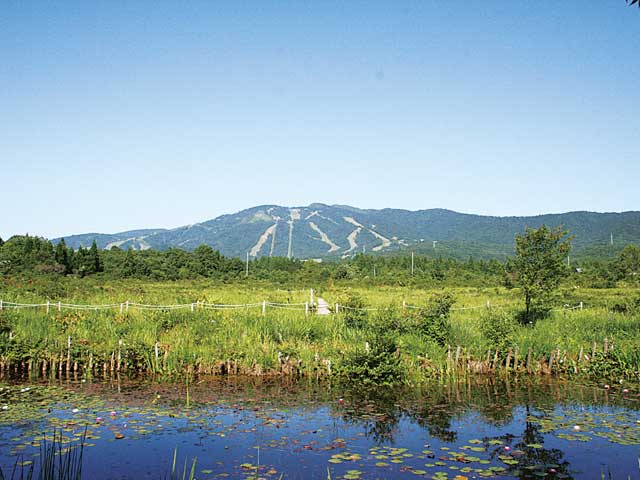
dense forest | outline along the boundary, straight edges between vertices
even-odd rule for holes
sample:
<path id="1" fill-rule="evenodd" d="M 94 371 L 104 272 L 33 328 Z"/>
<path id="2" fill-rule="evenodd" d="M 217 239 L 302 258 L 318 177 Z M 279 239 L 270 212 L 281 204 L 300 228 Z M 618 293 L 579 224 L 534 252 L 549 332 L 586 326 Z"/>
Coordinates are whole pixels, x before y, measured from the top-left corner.
<path id="1" fill-rule="evenodd" d="M 435 258 L 417 254 L 412 261 L 410 254 L 386 256 L 359 254 L 347 260 L 322 262 L 274 257 L 262 257 L 246 263 L 240 259 L 226 257 L 205 244 L 191 251 L 173 248 L 164 251 L 154 250 L 125 250 L 115 247 L 109 250 L 99 250 L 95 242 L 87 249 L 81 247 L 75 250 L 66 246 L 64 239 L 55 245 L 46 239 L 30 236 L 15 236 L 4 243 L 0 238 L 0 274 L 29 276 L 40 275 L 60 276 L 71 275 L 82 277 L 89 275 L 99 275 L 109 278 L 134 278 L 154 280 L 174 280 L 204 278 L 226 282 L 241 281 L 247 278 L 282 284 L 296 284 L 326 282 L 350 282 L 374 285 L 463 286 L 511 285 L 511 278 L 506 272 L 504 263 L 497 260 L 474 259 L 462 260 L 442 256 Z M 599 288 L 612 287 L 621 282 L 631 285 L 640 285 L 640 245 L 627 245 L 614 259 L 582 258 L 567 265 L 570 272 L 569 281 L 577 285 Z"/>

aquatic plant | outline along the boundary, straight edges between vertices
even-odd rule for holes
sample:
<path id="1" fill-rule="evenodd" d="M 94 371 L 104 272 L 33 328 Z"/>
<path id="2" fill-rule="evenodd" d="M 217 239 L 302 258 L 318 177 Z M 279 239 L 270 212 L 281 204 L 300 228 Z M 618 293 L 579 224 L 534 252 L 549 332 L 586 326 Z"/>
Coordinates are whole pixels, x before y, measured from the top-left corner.
<path id="1" fill-rule="evenodd" d="M 177 454 L 178 450 L 176 446 L 174 451 L 171 469 L 169 477 L 164 477 L 165 479 L 174 480 L 195 480 L 195 471 L 197 460 L 198 459 L 194 457 L 192 461 L 190 470 L 188 472 L 188 462 L 186 458 L 181 472 L 177 472 Z"/>
<path id="2" fill-rule="evenodd" d="M 0 480 L 81 480 L 84 448 L 86 441 L 86 428 L 75 445 L 64 446 L 62 432 L 54 430 L 52 437 L 50 441 L 44 435 L 39 453 L 33 460 L 17 459 L 10 475 L 6 475 L 0 467 Z"/>

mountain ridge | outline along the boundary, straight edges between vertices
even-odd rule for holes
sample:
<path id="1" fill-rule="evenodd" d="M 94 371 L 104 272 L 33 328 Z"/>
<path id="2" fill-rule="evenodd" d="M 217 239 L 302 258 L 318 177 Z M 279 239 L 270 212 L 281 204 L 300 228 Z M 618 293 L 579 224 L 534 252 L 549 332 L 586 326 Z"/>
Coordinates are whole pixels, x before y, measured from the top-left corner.
<path id="1" fill-rule="evenodd" d="M 577 251 L 596 245 L 601 246 L 609 242 L 612 234 L 617 244 L 640 243 L 640 211 L 612 212 L 591 212 L 585 210 L 529 216 L 494 216 L 462 213 L 442 208 L 412 210 L 388 208 L 380 209 L 363 209 L 346 205 L 329 205 L 321 203 L 313 203 L 307 206 L 286 207 L 273 204 L 258 205 L 234 213 L 224 214 L 209 220 L 174 228 L 138 229 L 115 233 L 89 233 L 66 236 L 64 241 L 72 248 L 87 247 L 95 240 L 99 248 L 167 249 L 172 248 L 194 249 L 203 244 L 211 246 L 227 256 L 244 257 L 248 252 L 251 257 L 272 256 L 286 256 L 300 258 L 348 257 L 360 252 L 391 253 L 407 249 L 426 250 L 425 245 L 431 245 L 434 250 L 445 245 L 456 246 L 450 253 L 454 255 L 469 250 L 472 254 L 489 258 L 509 255 L 513 248 L 514 235 L 529 227 L 535 228 L 544 223 L 551 227 L 562 225 L 574 235 L 574 246 Z"/>

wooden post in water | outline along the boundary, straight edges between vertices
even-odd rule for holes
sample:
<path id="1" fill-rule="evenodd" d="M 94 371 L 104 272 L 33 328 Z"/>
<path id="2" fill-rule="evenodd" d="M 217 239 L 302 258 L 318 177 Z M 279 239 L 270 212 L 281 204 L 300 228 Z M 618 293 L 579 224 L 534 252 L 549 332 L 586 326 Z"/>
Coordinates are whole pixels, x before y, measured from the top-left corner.
<path id="1" fill-rule="evenodd" d="M 122 358 L 121 353 L 121 349 L 123 342 L 121 338 L 119 341 L 118 347 L 117 366 L 117 372 L 120 372 L 121 368 L 121 362 Z"/>
<path id="2" fill-rule="evenodd" d="M 67 360 L 66 369 L 67 373 L 69 373 L 71 369 L 71 336 L 68 336 L 68 342 Z"/>
<path id="3" fill-rule="evenodd" d="M 580 349 L 577 362 L 576 373 L 581 369 L 579 368 L 582 361 L 583 355 L 583 348 L 581 345 Z"/>

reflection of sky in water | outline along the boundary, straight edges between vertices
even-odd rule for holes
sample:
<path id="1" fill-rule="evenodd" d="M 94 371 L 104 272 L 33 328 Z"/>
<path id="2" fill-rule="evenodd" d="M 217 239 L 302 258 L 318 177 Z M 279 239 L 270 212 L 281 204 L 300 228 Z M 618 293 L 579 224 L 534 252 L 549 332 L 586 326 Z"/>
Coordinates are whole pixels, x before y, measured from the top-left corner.
<path id="1" fill-rule="evenodd" d="M 344 392 L 344 403 L 334 395 L 313 394 L 303 391 L 278 397 L 280 391 L 251 392 L 243 402 L 242 389 L 205 395 L 206 402 L 185 409 L 180 389 L 172 393 L 141 390 L 120 394 L 101 392 L 98 385 L 89 397 L 58 388 L 52 394 L 59 400 L 53 404 L 43 396 L 47 390 L 38 386 L 23 394 L 14 386 L 9 394 L 0 391 L 0 406 L 9 406 L 0 412 L 0 464 L 6 474 L 21 454 L 27 460 L 40 449 L 36 446 L 25 446 L 42 432 L 60 428 L 68 438 L 89 428 L 84 471 L 86 478 L 160 478 L 170 472 L 174 449 L 178 449 L 178 466 L 197 458 L 197 478 L 246 478 L 253 473 L 252 467 L 260 463 L 262 478 L 326 479 L 328 467 L 334 479 L 347 474 L 347 478 L 395 478 L 432 477 L 437 471 L 474 478 L 493 469 L 495 474 L 537 479 L 536 473 L 546 473 L 548 478 L 599 478 L 601 472 L 619 479 L 638 476 L 638 444 L 640 440 L 640 418 L 635 394 L 626 400 L 603 397 L 576 402 L 575 398 L 557 398 L 558 388 L 552 400 L 544 389 L 507 401 L 501 396 L 468 393 L 451 395 L 451 390 L 410 397 L 387 395 L 381 400 Z"/>

